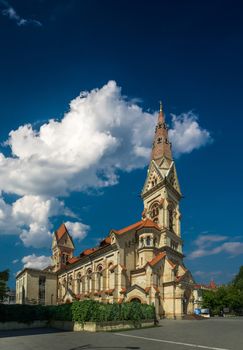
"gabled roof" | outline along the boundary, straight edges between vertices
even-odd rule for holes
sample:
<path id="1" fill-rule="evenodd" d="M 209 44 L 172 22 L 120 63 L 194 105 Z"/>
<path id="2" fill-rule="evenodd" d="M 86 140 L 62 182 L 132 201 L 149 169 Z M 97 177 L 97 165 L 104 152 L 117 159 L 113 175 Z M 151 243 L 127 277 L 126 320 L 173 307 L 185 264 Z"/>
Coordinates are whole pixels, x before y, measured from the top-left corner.
<path id="1" fill-rule="evenodd" d="M 147 218 L 144 220 L 142 220 L 135 223 L 119 230 L 111 230 L 115 233 L 119 235 L 133 230 L 137 230 L 136 231 L 143 228 L 154 228 L 158 230 L 160 230 L 159 226 L 156 224 L 151 220 Z"/>
<path id="2" fill-rule="evenodd" d="M 137 228 L 141 225 L 141 221 L 137 222 L 133 224 L 119 230 L 111 230 L 117 234 L 122 234 L 128 232 Z"/>
<path id="3" fill-rule="evenodd" d="M 145 227 L 148 228 L 156 228 L 154 229 L 160 230 L 160 229 L 158 225 L 148 218 L 145 218 L 147 219 L 141 221 L 141 225 L 137 228 L 137 230 Z"/>
<path id="4" fill-rule="evenodd" d="M 63 237 L 66 233 L 69 234 L 67 229 L 64 223 L 60 225 L 60 226 L 55 232 L 56 237 L 58 241 Z"/>
<path id="5" fill-rule="evenodd" d="M 164 252 L 159 253 L 157 256 L 156 256 L 150 261 L 147 263 L 151 266 L 154 266 L 155 265 L 160 261 L 166 256 L 166 253 Z"/>

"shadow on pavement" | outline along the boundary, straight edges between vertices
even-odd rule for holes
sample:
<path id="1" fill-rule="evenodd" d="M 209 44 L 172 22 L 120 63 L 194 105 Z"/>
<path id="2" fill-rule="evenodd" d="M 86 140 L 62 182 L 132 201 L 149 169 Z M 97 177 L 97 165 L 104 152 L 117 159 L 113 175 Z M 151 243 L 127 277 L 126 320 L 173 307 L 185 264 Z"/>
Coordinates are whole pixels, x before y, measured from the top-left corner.
<path id="1" fill-rule="evenodd" d="M 0 331 L 0 338 L 9 337 L 30 336 L 33 335 L 37 335 L 55 333 L 59 333 L 64 332 L 66 331 L 49 328 L 34 328 L 32 329 L 26 329 L 12 330 Z"/>

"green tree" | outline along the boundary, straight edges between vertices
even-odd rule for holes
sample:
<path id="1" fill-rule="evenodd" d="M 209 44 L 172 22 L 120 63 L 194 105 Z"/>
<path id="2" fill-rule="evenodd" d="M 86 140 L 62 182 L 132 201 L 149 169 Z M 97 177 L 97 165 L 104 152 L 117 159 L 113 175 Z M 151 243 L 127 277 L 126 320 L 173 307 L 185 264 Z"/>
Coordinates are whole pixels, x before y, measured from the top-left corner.
<path id="1" fill-rule="evenodd" d="M 1 272 L 0 273 L 0 302 L 2 302 L 6 296 L 6 295 L 8 291 L 7 283 L 9 279 L 9 270 L 7 269 Z"/>
<path id="2" fill-rule="evenodd" d="M 233 280 L 232 283 L 234 287 L 241 291 L 243 291 L 243 266 L 241 266 L 239 271 L 238 273 Z"/>
<path id="3" fill-rule="evenodd" d="M 229 308 L 233 312 L 237 314 L 242 314 L 243 310 L 243 266 L 241 266 L 239 272 L 235 277 L 232 282 L 227 285 L 219 287 L 216 291 L 203 291 L 203 307 L 210 309 L 213 314 L 218 314 L 225 308 Z"/>

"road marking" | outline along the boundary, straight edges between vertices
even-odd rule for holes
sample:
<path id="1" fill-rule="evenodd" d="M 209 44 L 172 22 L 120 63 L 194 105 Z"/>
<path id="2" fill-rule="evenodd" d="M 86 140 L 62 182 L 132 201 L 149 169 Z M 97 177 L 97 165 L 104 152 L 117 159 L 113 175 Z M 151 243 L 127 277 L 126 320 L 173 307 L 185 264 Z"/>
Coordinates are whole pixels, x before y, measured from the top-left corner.
<path id="1" fill-rule="evenodd" d="M 153 341 L 165 343 L 180 345 L 184 345 L 185 346 L 198 348 L 214 350 L 230 350 L 230 349 L 214 347 L 207 346 L 194 344 L 179 342 L 166 340 L 151 338 L 143 337 L 139 336 L 131 335 L 120 333 L 114 333 L 114 335 L 128 337 L 141 339 Z"/>

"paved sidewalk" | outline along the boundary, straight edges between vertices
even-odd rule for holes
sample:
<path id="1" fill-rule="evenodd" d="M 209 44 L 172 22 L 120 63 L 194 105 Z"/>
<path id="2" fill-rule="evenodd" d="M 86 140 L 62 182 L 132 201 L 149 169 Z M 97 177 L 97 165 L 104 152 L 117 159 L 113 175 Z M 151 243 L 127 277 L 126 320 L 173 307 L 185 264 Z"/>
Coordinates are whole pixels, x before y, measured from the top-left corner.
<path id="1" fill-rule="evenodd" d="M 92 350 L 99 349 L 137 349 L 146 350 L 150 349 L 157 350 L 188 350 L 192 349 L 225 350 L 243 350 L 243 318 L 225 319 L 212 319 L 199 321 L 184 321 L 162 320 L 158 328 L 152 328 L 111 333 L 99 332 L 101 333 L 77 332 L 66 332 L 49 329 L 24 330 L 4 332 L 0 332 L 0 350 L 51 350 L 55 349 L 62 350 L 77 350 L 88 349 Z"/>

